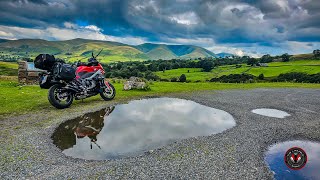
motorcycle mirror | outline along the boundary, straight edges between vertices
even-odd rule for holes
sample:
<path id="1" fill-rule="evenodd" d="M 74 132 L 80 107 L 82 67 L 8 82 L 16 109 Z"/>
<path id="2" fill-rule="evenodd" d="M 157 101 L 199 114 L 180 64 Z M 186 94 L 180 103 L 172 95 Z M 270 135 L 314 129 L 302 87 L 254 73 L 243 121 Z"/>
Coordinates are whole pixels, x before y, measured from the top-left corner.
<path id="1" fill-rule="evenodd" d="M 99 56 L 103 49 L 101 49 L 99 53 L 93 58 L 95 58 Z"/>
<path id="2" fill-rule="evenodd" d="M 92 52 L 92 56 L 94 59 L 93 50 Z"/>

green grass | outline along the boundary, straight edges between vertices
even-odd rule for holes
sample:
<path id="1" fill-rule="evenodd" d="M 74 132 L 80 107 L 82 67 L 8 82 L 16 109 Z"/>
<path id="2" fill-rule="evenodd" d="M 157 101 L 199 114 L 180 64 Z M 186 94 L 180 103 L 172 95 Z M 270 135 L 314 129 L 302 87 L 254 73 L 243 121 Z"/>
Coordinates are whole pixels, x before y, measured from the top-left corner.
<path id="1" fill-rule="evenodd" d="M 0 75 L 11 76 L 17 76 L 18 72 L 18 65 L 15 61 L 15 63 L 8 62 L 4 62 L 0 61 Z"/>
<path id="2" fill-rule="evenodd" d="M 320 88 L 320 84 L 309 84 L 287 83 L 263 83 L 241 84 L 212 83 L 186 83 L 154 82 L 150 91 L 140 91 L 136 90 L 128 91 L 122 91 L 122 84 L 118 83 L 114 84 L 117 92 L 115 100 L 123 100 L 146 96 L 159 95 L 163 95 L 169 93 L 194 92 L 194 91 L 211 90 L 238 89 L 245 89 L 265 87 L 271 88 L 276 87 L 290 87 L 313 88 Z M 4 117 L 7 115 L 15 115 L 24 114 L 30 112 L 46 110 L 54 110 L 55 108 L 50 105 L 47 99 L 47 94 L 48 90 L 44 89 L 40 89 L 40 87 L 36 85 L 24 86 L 19 86 L 16 81 L 8 80 L 0 80 L 0 99 L 1 101 L 0 116 Z M 86 104 L 87 103 L 97 102 L 104 103 L 99 96 L 95 96 L 84 100 Z M 81 106 L 82 102 L 80 101 L 74 101 L 73 107 Z"/>
<path id="3" fill-rule="evenodd" d="M 209 80 L 214 77 L 218 77 L 223 75 L 234 74 L 239 74 L 249 69 L 250 67 L 245 66 L 240 68 L 236 68 L 233 66 L 221 66 L 219 67 L 214 69 L 210 72 L 203 72 L 202 73 L 201 68 L 182 68 L 170 70 L 163 72 L 162 71 L 156 72 L 156 75 L 160 76 L 163 79 L 169 79 L 169 80 L 174 77 L 180 78 L 181 74 L 185 74 L 187 78 L 187 80 L 194 82 L 198 80 L 200 81 L 204 81 Z M 189 74 L 188 72 L 189 69 Z"/>
<path id="4" fill-rule="evenodd" d="M 255 76 L 259 76 L 262 72 L 265 77 L 273 77 L 277 76 L 282 73 L 297 72 L 304 72 L 309 74 L 313 74 L 320 73 L 320 60 L 298 60 L 300 61 L 280 62 L 276 62 L 268 63 L 268 67 L 252 67 L 242 63 L 242 67 L 238 68 L 235 68 L 235 65 L 220 66 L 214 69 L 210 72 L 201 72 L 201 68 L 182 68 L 178 69 L 168 70 L 164 72 L 160 71 L 155 73 L 163 79 L 170 79 L 174 77 L 179 78 L 181 74 L 186 74 L 187 80 L 191 80 L 192 82 L 199 81 L 204 81 L 209 80 L 214 77 L 219 77 L 223 75 L 236 74 L 246 73 L 251 74 Z M 188 72 L 189 69 L 189 74 Z"/>

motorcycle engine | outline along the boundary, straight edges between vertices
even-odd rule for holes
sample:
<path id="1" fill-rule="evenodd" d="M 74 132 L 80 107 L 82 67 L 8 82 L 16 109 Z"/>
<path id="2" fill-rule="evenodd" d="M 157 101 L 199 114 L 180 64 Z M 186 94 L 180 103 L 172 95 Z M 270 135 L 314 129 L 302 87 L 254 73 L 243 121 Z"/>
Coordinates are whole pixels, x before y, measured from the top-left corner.
<path id="1" fill-rule="evenodd" d="M 85 78 L 84 83 L 84 84 L 87 89 L 91 89 L 95 87 L 96 86 L 96 82 L 93 80 L 86 80 Z"/>

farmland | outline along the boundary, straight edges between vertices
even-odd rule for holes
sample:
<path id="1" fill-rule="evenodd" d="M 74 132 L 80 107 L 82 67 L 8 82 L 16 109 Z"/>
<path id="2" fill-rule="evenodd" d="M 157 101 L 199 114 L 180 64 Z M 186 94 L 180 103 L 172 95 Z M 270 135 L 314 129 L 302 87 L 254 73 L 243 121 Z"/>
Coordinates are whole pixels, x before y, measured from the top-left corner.
<path id="1" fill-rule="evenodd" d="M 17 74 L 18 64 L 16 63 L 12 63 L 4 62 L 0 61 L 0 75 L 16 76 Z"/>
<path id="2" fill-rule="evenodd" d="M 255 76 L 258 76 L 263 73 L 265 77 L 274 77 L 284 73 L 295 72 L 302 72 L 312 74 L 320 73 L 320 60 L 299 60 L 301 61 L 280 62 L 276 62 L 268 63 L 268 67 L 252 67 L 245 64 L 241 64 L 241 67 L 237 68 L 236 69 L 236 65 L 232 65 L 220 66 L 215 68 L 209 72 L 202 72 L 201 68 L 182 68 L 163 71 L 156 72 L 156 75 L 160 76 L 163 79 L 170 79 L 175 77 L 179 77 L 181 74 L 185 74 L 187 76 L 187 80 L 193 81 L 205 81 L 215 77 L 219 77 L 223 75 L 236 74 L 246 73 L 251 74 Z"/>

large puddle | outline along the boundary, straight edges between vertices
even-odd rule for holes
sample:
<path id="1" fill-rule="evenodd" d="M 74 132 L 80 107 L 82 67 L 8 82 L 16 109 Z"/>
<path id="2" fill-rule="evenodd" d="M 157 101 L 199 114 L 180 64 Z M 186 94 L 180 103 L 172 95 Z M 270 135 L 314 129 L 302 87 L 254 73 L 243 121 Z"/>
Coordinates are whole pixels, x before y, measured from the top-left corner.
<path id="1" fill-rule="evenodd" d="M 276 144 L 270 147 L 266 155 L 265 160 L 268 164 L 270 169 L 275 173 L 275 179 L 320 179 L 320 143 L 313 142 L 309 141 L 287 141 L 287 142 Z M 292 170 L 285 165 L 284 159 L 285 154 L 288 149 L 293 147 L 300 147 L 306 152 L 308 159 L 305 167 L 300 170 Z"/>
<path id="2" fill-rule="evenodd" d="M 256 109 L 252 110 L 253 113 L 258 114 L 264 116 L 279 118 L 284 118 L 290 116 L 292 116 L 286 112 L 280 110 L 274 109 L 262 108 L 260 109 Z"/>
<path id="3" fill-rule="evenodd" d="M 52 137 L 55 145 L 61 149 L 65 155 L 83 159 L 100 160 L 114 158 L 121 156 L 130 156 L 142 154 L 146 151 L 161 147 L 175 140 L 199 136 L 204 136 L 219 133 L 236 125 L 234 118 L 228 113 L 224 111 L 201 105 L 192 101 L 172 98 L 156 98 L 143 100 L 131 101 L 130 103 L 107 108 L 98 112 L 87 114 L 79 118 L 65 122 L 58 127 Z"/>

